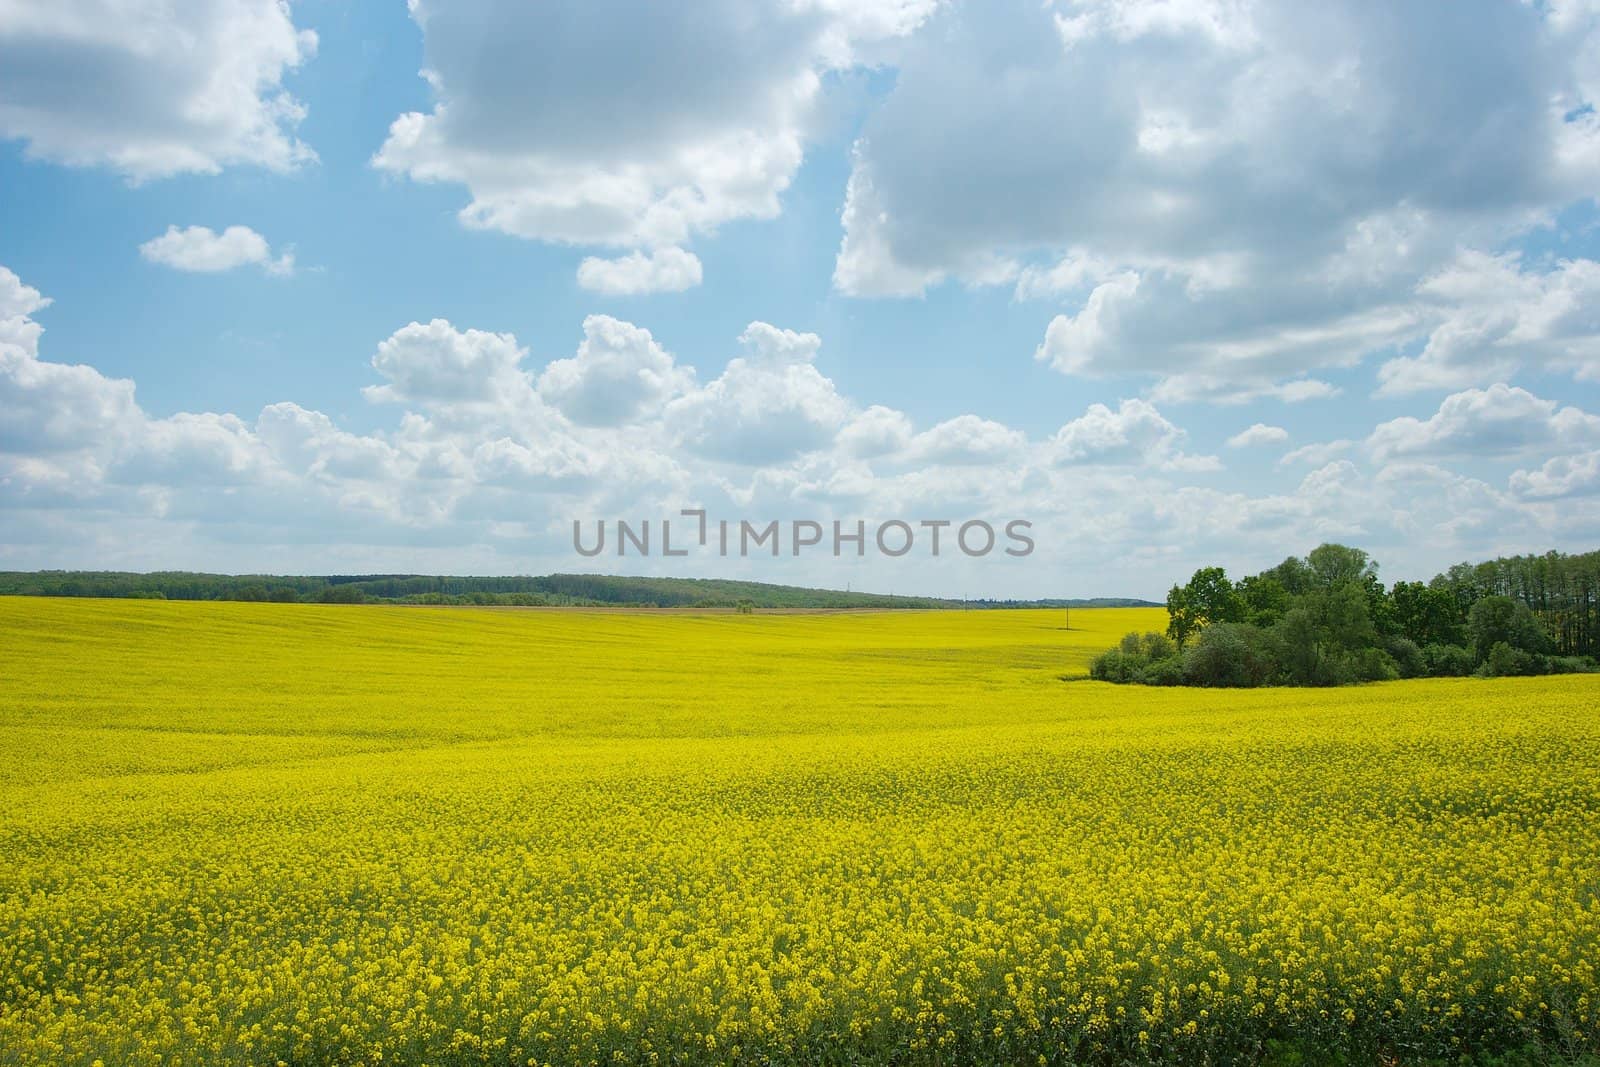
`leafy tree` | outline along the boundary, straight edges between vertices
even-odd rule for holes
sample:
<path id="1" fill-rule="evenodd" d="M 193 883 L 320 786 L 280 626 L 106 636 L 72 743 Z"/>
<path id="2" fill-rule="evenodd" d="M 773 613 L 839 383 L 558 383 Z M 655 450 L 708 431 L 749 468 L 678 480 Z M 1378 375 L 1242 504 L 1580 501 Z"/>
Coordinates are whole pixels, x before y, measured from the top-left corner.
<path id="1" fill-rule="evenodd" d="M 1474 603 L 1468 615 L 1467 629 L 1474 651 L 1480 660 L 1486 660 L 1495 645 L 1503 643 L 1512 649 L 1535 654 L 1545 653 L 1550 650 L 1549 638 L 1530 609 L 1525 605 L 1507 596 L 1488 596 Z"/>
<path id="2" fill-rule="evenodd" d="M 1183 588 L 1174 586 L 1167 598 L 1169 621 L 1168 635 L 1181 645 L 1191 636 L 1216 623 L 1231 623 L 1244 621 L 1245 604 L 1221 567 L 1208 567 L 1197 570 Z"/>
<path id="3" fill-rule="evenodd" d="M 1377 570 L 1376 565 L 1365 551 L 1351 547 L 1332 543 L 1325 543 L 1308 553 L 1305 561 L 1311 575 L 1313 585 L 1325 589 L 1349 584 L 1364 585 L 1370 579 L 1376 579 Z"/>
<path id="4" fill-rule="evenodd" d="M 1263 573 L 1262 577 L 1270 577 L 1277 581 L 1291 597 L 1298 597 L 1310 591 L 1314 582 L 1312 571 L 1306 561 L 1296 557 L 1290 557 L 1275 567 Z"/>
<path id="5" fill-rule="evenodd" d="M 1358 584 L 1348 583 L 1316 590 L 1303 599 L 1312 613 L 1323 641 L 1335 649 L 1352 650 L 1372 645 L 1378 637 L 1371 618 L 1366 590 Z"/>
<path id="6" fill-rule="evenodd" d="M 1403 581 L 1386 590 L 1378 579 L 1378 566 L 1363 549 L 1326 542 L 1301 559 L 1291 558 L 1268 570 L 1232 583 L 1220 567 L 1204 567 L 1168 594 L 1169 636 L 1177 641 L 1182 656 L 1147 647 L 1139 635 L 1131 635 L 1098 667 L 1097 677 L 1150 684 L 1179 684 L 1195 685 L 1334 685 L 1405 677 L 1596 670 L 1595 661 L 1569 654 L 1578 649 L 1600 650 L 1600 552 L 1568 557 L 1558 553 L 1455 566 L 1429 583 Z"/>
<path id="7" fill-rule="evenodd" d="M 1291 607 L 1294 600 L 1279 578 L 1271 571 L 1257 575 L 1249 576 L 1237 582 L 1236 589 L 1244 605 L 1244 620 L 1260 627 L 1269 627 L 1280 621 Z"/>
<path id="8" fill-rule="evenodd" d="M 1421 582 L 1395 582 L 1389 596 L 1397 630 L 1419 644 L 1459 644 L 1463 636 L 1464 613 L 1460 609 L 1456 599 L 1445 587 L 1426 585 Z"/>

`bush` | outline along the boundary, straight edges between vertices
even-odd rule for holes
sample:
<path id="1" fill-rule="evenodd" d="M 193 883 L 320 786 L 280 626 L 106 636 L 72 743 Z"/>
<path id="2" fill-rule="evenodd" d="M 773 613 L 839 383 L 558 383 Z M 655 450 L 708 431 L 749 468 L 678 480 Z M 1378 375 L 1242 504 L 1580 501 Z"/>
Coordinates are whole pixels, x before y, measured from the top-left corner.
<path id="1" fill-rule="evenodd" d="M 1423 676 L 1429 672 L 1423 651 L 1414 641 L 1405 637 L 1392 637 L 1386 643 L 1386 650 L 1391 658 L 1401 678 L 1414 678 Z"/>
<path id="2" fill-rule="evenodd" d="M 1133 632 L 1124 636 L 1119 645 L 1119 650 L 1126 655 L 1139 658 L 1147 664 L 1171 658 L 1177 655 L 1178 649 L 1175 643 L 1164 634 L 1149 632 L 1141 634 Z"/>
<path id="3" fill-rule="evenodd" d="M 1455 676 L 1466 676 L 1473 672 L 1474 662 L 1471 653 L 1462 646 L 1436 643 L 1427 645 L 1422 652 L 1427 674 L 1432 677 Z"/>
<path id="4" fill-rule="evenodd" d="M 1097 680 L 1123 684 L 1135 681 L 1137 673 L 1141 665 L 1132 662 L 1133 658 L 1119 648 L 1109 650 L 1096 657 L 1090 664 L 1090 677 Z"/>
<path id="5" fill-rule="evenodd" d="M 1369 647 L 1357 651 L 1349 655 L 1349 672 L 1356 681 L 1365 682 L 1394 680 L 1400 676 L 1395 661 L 1388 653 L 1381 649 Z"/>
<path id="6" fill-rule="evenodd" d="M 1185 670 L 1183 657 L 1176 655 L 1153 661 L 1140 672 L 1135 680 L 1142 684 L 1156 686 L 1179 686 L 1185 683 Z"/>
<path id="7" fill-rule="evenodd" d="M 1131 683 L 1166 685 L 1182 684 L 1181 673 L 1181 658 L 1174 642 L 1163 634 L 1148 632 L 1143 634 L 1132 632 L 1124 636 L 1116 647 L 1095 658 L 1090 664 L 1090 677 L 1099 680 L 1124 684 Z M 1162 679 L 1151 682 L 1150 677 Z M 1152 675 L 1153 668 L 1161 668 Z"/>
<path id="8" fill-rule="evenodd" d="M 1185 654 L 1182 662 L 1186 684 L 1213 687 L 1254 687 L 1271 683 L 1277 676 L 1277 657 L 1268 633 L 1248 624 L 1217 623 L 1205 628 Z"/>
<path id="9" fill-rule="evenodd" d="M 1515 648 L 1504 640 L 1493 645 L 1478 671 L 1479 675 L 1486 677 L 1522 676 L 1543 673 L 1541 669 L 1541 657 L 1519 648 Z"/>

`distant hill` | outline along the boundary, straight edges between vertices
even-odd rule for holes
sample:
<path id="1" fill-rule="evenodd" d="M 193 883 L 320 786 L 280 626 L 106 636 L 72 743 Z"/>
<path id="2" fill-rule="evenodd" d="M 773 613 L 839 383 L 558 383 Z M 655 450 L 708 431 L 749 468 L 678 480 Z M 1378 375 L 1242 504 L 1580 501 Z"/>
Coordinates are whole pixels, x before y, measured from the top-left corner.
<path id="1" fill-rule="evenodd" d="M 1147 601 L 1116 598 L 1061 600 L 962 600 L 830 590 L 734 580 L 576 574 L 494 577 L 408 575 L 404 574 L 301 576 L 216 574 L 188 572 L 41 571 L 37 572 L 0 572 L 0 595 L 299 602 L 504 605 L 509 606 L 607 606 L 736 608 L 742 605 L 767 609 L 973 609 L 1030 607 L 1103 607 L 1156 606 Z"/>

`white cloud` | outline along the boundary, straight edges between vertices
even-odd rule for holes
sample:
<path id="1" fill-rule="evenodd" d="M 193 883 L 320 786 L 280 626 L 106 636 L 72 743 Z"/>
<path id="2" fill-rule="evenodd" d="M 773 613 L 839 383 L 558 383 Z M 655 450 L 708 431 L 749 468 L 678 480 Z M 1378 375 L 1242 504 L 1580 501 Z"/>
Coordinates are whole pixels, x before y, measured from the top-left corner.
<path id="1" fill-rule="evenodd" d="M 902 412 L 880 405 L 872 405 L 852 418 L 839 433 L 836 440 L 840 448 L 847 456 L 868 458 L 899 452 L 908 446 L 914 434 L 912 421 Z"/>
<path id="2" fill-rule="evenodd" d="M 1084 415 L 1065 424 L 1052 438 L 1050 450 L 1054 461 L 1061 464 L 1136 465 L 1162 466 L 1169 469 L 1197 471 L 1217 469 L 1220 465 L 1214 457 L 1188 456 L 1177 448 L 1186 435 L 1183 431 L 1164 417 L 1154 405 L 1141 399 L 1124 399 L 1115 411 L 1100 403 L 1091 404 Z"/>
<path id="3" fill-rule="evenodd" d="M 23 140 L 29 157 L 77 166 L 110 166 L 136 181 L 184 173 L 214 173 L 230 165 L 256 165 L 283 171 L 316 157 L 294 132 L 305 110 L 283 85 L 284 77 L 316 53 L 316 34 L 294 27 L 288 5 L 280 0 L 189 0 L 181 4 L 109 4 L 70 0 L 12 0 L 0 10 L 0 137 Z"/>
<path id="4" fill-rule="evenodd" d="M 1458 388 L 1486 380 L 1503 379 L 1526 365 L 1546 371 L 1566 371 L 1581 379 L 1600 381 L 1600 277 L 1600 264 L 1592 260 L 1566 260 L 1545 271 L 1525 270 L 1517 254 L 1495 256 L 1467 251 L 1419 285 L 1419 296 L 1437 306 L 1437 321 L 1419 355 L 1392 359 L 1379 368 L 1380 395 L 1394 395 L 1439 388 Z"/>
<path id="5" fill-rule="evenodd" d="M 520 366 L 526 354 L 512 335 L 470 329 L 458 332 L 447 320 L 435 319 L 426 324 L 411 322 L 380 344 L 371 364 L 388 383 L 363 389 L 369 401 L 413 404 L 428 411 L 463 406 L 520 407 L 536 399 L 530 374 Z"/>
<path id="6" fill-rule="evenodd" d="M 1540 467 L 1530 470 L 1520 470 L 1513 473 L 1510 480 L 1512 492 L 1522 497 L 1536 499 L 1554 499 L 1600 493 L 1600 449 L 1575 455 L 1555 457 L 1547 461 Z"/>
<path id="7" fill-rule="evenodd" d="M 591 4 L 575 10 L 535 5 L 511 7 L 486 0 L 414 0 L 411 14 L 422 30 L 427 76 L 436 100 L 431 112 L 399 115 L 373 162 L 382 169 L 420 181 L 465 184 L 472 200 L 460 215 L 465 224 L 540 240 L 641 249 L 674 247 L 734 219 L 775 217 L 817 120 L 824 74 L 868 61 L 877 42 L 911 32 L 933 4 L 930 0 L 890 0 L 870 5 L 810 2 L 753 6 L 725 0 L 707 6 Z M 591 278 L 660 274 L 626 259 L 612 271 L 591 265 Z M 687 273 L 681 261 L 669 273 L 680 284 Z"/>
<path id="8" fill-rule="evenodd" d="M 890 95 L 868 116 L 854 153 L 834 282 L 856 295 L 914 295 L 949 279 L 972 285 L 1014 284 L 1017 298 L 1063 301 L 1039 345 L 1038 358 L 1076 377 L 1147 376 L 1155 400 L 1307 399 L 1335 392 L 1314 370 L 1347 367 L 1433 337 L 1426 365 L 1452 368 L 1433 384 L 1487 384 L 1524 359 L 1593 376 L 1596 329 L 1581 312 L 1598 267 L 1584 260 L 1524 277 L 1483 312 L 1432 281 L 1466 249 L 1503 247 L 1600 185 L 1600 83 L 1595 19 L 1536 5 L 1404 9 L 1322 6 L 1312 14 L 1289 0 L 1184 5 L 1108 0 L 1042 5 L 946 9 L 904 47 Z M 1391 368 L 1387 389 L 1413 388 L 1429 376 L 1402 372 L 1403 361 Z M 1448 340 L 1471 335 L 1473 353 L 1446 352 Z"/>
<path id="9" fill-rule="evenodd" d="M 293 252 L 285 251 L 275 258 L 266 239 L 249 227 L 233 224 L 219 234 L 204 226 L 191 226 L 181 229 L 173 225 L 164 234 L 140 245 L 139 251 L 144 260 L 188 272 L 216 273 L 231 270 L 244 265 L 256 265 L 269 274 L 286 275 L 294 272 Z"/>
<path id="10" fill-rule="evenodd" d="M 49 298 L 43 297 L 39 290 L 23 283 L 19 277 L 8 268 L 0 265 L 0 320 L 9 320 L 28 316 L 50 304 Z"/>
<path id="11" fill-rule="evenodd" d="M 1281 444 L 1288 441 L 1290 436 L 1287 430 L 1281 427 L 1268 425 L 1258 422 L 1228 439 L 1226 443 L 1228 447 L 1235 448 L 1253 447 L 1277 444 Z"/>
<path id="12" fill-rule="evenodd" d="M 917 435 L 909 442 L 907 460 L 930 465 L 993 465 L 1004 464 L 1021 456 L 1026 446 L 1026 435 L 1000 423 L 968 414 L 946 420 Z"/>
<path id="13" fill-rule="evenodd" d="M 688 391 L 694 384 L 693 370 L 676 366 L 672 356 L 655 342 L 649 331 L 607 316 L 591 315 L 583 321 L 584 338 L 574 358 L 552 362 L 538 379 L 539 394 L 571 420 L 582 425 L 613 426 L 637 420 L 644 412 L 656 412 L 669 400 Z"/>
<path id="14" fill-rule="evenodd" d="M 1345 438 L 1328 442 L 1308 444 L 1285 453 L 1278 461 L 1279 467 L 1303 464 L 1315 467 L 1322 467 L 1333 461 L 1354 447 L 1354 442 Z"/>
<path id="15" fill-rule="evenodd" d="M 1378 425 L 1366 442 L 1367 449 L 1378 459 L 1448 456 L 1512 456 L 1535 450 L 1550 451 L 1600 442 L 1600 418 L 1572 406 L 1559 407 L 1557 403 L 1501 383 L 1485 389 L 1470 389 L 1446 397 L 1435 414 L 1426 420 L 1406 416 Z"/>
<path id="16" fill-rule="evenodd" d="M 583 289 L 612 295 L 631 295 L 661 292 L 680 292 L 699 285 L 702 280 L 702 264 L 696 255 L 676 247 L 668 247 L 655 250 L 648 254 L 637 251 L 615 258 L 586 257 L 580 264 L 577 274 L 578 283 Z"/>
<path id="17" fill-rule="evenodd" d="M 1075 593 L 1091 574 L 1096 592 L 1154 594 L 1201 563 L 1225 562 L 1236 574 L 1331 538 L 1352 540 L 1376 551 L 1394 575 L 1430 573 L 1440 560 L 1591 542 L 1600 525 L 1589 448 L 1555 431 L 1537 448 L 1562 450 L 1564 460 L 1513 475 L 1508 490 L 1442 468 L 1415 450 L 1370 471 L 1330 454 L 1294 485 L 1227 490 L 1194 483 L 1218 459 L 1184 453 L 1185 433 L 1146 399 L 1092 405 L 1046 440 L 971 414 L 920 429 L 904 411 L 853 403 L 816 365 L 822 344 L 817 335 L 754 322 L 741 334 L 742 351 L 703 386 L 640 326 L 593 316 L 576 355 L 533 369 L 516 337 L 432 322 L 407 324 L 377 347 L 371 398 L 405 405 L 391 425 L 360 434 L 292 401 L 269 405 L 253 418 L 213 411 L 154 417 L 136 403 L 133 383 L 38 358 L 36 312 L 48 305 L 43 295 L 0 272 L 0 455 L 0 559 L 10 566 L 190 567 L 281 571 L 376 570 L 529 573 L 569 569 L 572 516 L 662 516 L 691 505 L 748 517 L 1028 517 L 1041 547 L 1026 573 L 927 568 L 844 576 L 916 591 L 1034 593 L 1058 581 Z M 786 561 L 768 571 L 725 560 L 745 577 L 837 586 L 835 565 Z M 1535 399 L 1552 426 L 1588 426 Z M 613 565 L 670 571 L 658 561 L 613 560 Z"/>
<path id="18" fill-rule="evenodd" d="M 781 462 L 828 445 L 851 416 L 851 406 L 811 363 L 821 343 L 817 335 L 781 329 L 762 322 L 752 322 L 739 337 L 748 354 L 730 361 L 721 376 L 667 406 L 664 418 L 686 448 L 708 457 L 741 464 L 760 465 Z"/>

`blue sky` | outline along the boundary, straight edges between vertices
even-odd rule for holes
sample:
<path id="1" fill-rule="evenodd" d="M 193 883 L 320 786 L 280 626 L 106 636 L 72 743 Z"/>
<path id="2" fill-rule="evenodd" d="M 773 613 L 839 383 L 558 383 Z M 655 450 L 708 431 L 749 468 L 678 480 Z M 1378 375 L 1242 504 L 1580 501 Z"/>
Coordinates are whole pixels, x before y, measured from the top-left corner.
<path id="1" fill-rule="evenodd" d="M 1600 521 L 1600 250 L 1593 195 L 1600 186 L 1600 26 L 1579 5 L 1488 3 L 1398 10 L 1338 4 L 1309 19 L 1298 5 L 1127 0 L 977 5 L 943 2 L 539 6 L 195 0 L 162 12 L 22 2 L 0 19 L 0 567 L 522 573 L 584 569 L 742 577 L 948 595 L 1156 595 L 1203 562 L 1251 571 L 1334 538 L 1370 548 L 1391 577 L 1424 577 L 1463 557 L 1593 547 Z M 1025 560 L 911 554 L 905 558 L 581 559 L 571 549 L 572 520 L 660 518 L 697 505 L 730 519 L 1029 519 L 1040 548 Z"/>

